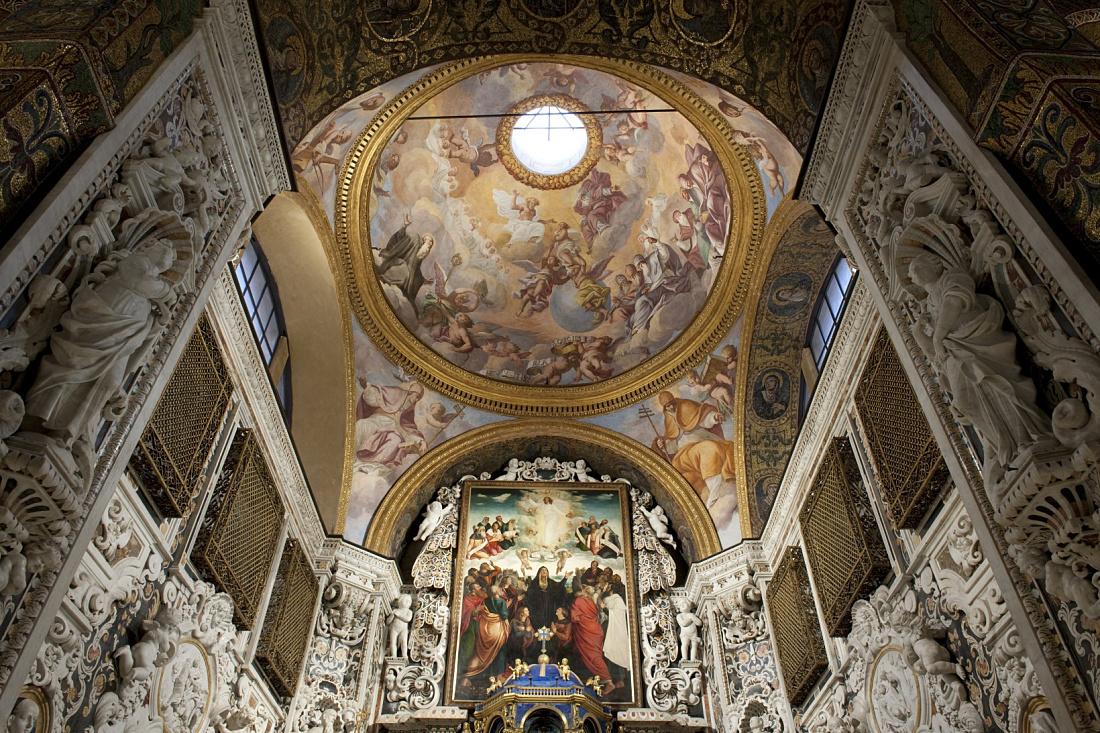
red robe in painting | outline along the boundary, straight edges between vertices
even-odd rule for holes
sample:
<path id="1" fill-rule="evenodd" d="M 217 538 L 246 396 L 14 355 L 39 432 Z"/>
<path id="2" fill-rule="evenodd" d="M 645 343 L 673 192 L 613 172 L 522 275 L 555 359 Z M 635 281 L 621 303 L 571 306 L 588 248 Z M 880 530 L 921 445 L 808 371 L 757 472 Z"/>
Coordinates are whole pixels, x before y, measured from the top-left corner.
<path id="1" fill-rule="evenodd" d="M 597 606 L 593 600 L 583 594 L 574 599 L 571 611 L 573 645 L 579 654 L 585 666 L 593 675 L 597 675 L 603 680 L 610 680 L 611 676 L 605 662 L 602 652 L 605 634 L 599 623 Z"/>
<path id="2" fill-rule="evenodd" d="M 613 188 L 609 173 L 594 170 L 581 184 L 574 210 L 581 215 L 581 230 L 590 252 L 592 242 L 599 233 L 608 226 L 610 217 L 627 199 L 626 193 Z"/>
<path id="3" fill-rule="evenodd" d="M 460 635 L 465 633 L 469 625 L 473 613 L 477 607 L 483 604 L 484 598 L 476 592 L 471 591 L 467 591 L 463 597 L 462 601 Z"/>

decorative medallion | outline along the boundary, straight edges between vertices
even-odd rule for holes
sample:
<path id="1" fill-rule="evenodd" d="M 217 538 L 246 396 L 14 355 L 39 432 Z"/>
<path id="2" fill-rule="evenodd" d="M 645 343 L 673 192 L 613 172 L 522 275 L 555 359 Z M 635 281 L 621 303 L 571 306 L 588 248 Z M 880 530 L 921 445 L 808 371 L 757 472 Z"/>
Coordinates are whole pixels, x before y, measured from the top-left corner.
<path id="1" fill-rule="evenodd" d="M 875 729 L 884 733 L 916 733 L 922 722 L 922 706 L 920 681 L 898 646 L 888 646 L 881 651 L 874 661 L 869 677 L 869 694 L 871 705 L 871 714 Z"/>
<path id="2" fill-rule="evenodd" d="M 205 727 L 211 700 L 211 684 L 213 677 L 210 662 L 204 649 L 196 640 L 188 638 L 181 641 L 174 656 L 162 670 L 156 690 L 156 711 L 163 719 L 165 733 L 195 733 Z"/>
<path id="3" fill-rule="evenodd" d="M 666 387 L 713 350 L 738 316 L 753 277 L 767 207 L 755 163 L 717 111 L 687 88 L 653 67 L 587 59 L 585 68 L 553 60 L 507 64 L 486 59 L 448 67 L 425 77 L 381 111 L 346 159 L 336 205 L 337 239 L 356 314 L 366 334 L 387 358 L 426 387 L 472 406 L 504 414 L 578 416 L 612 411 Z M 569 118 L 572 137 L 582 124 L 588 143 L 576 164 L 559 150 L 546 151 L 565 160 L 558 172 L 548 174 L 516 154 L 515 132 L 530 112 Z"/>

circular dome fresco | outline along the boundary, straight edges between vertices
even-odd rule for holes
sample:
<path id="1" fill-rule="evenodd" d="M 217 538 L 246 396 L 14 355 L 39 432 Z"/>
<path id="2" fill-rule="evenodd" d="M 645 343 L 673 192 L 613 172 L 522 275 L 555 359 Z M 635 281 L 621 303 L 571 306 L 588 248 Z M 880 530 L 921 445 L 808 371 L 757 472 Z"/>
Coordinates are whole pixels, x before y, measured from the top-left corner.
<path id="1" fill-rule="evenodd" d="M 484 60 L 447 68 L 422 80 L 379 115 L 350 157 L 337 207 L 337 230 L 356 260 L 353 303 L 367 334 L 389 358 L 434 389 L 478 407 L 511 414 L 590 414 L 618 408 L 672 381 L 707 354 L 737 316 L 764 218 L 764 198 L 755 167 L 741 146 L 732 145 L 720 116 L 688 89 L 652 67 L 600 61 L 597 68 L 537 62 L 491 65 Z"/>

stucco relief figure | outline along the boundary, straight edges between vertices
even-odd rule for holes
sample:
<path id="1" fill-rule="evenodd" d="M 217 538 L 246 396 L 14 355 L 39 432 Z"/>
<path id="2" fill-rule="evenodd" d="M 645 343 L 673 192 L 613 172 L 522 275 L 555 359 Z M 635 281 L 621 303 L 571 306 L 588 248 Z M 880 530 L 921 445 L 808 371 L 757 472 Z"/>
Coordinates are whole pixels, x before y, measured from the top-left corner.
<path id="1" fill-rule="evenodd" d="M 1016 338 L 1002 329 L 1004 314 L 1002 306 L 994 299 L 976 292 L 973 278 L 961 268 L 944 269 L 943 261 L 929 253 L 913 258 L 909 265 L 909 276 L 913 283 L 924 289 L 926 296 L 920 303 L 921 313 L 913 330 L 914 337 L 936 369 L 943 387 L 951 396 L 952 409 L 962 422 L 973 426 L 982 438 L 985 457 L 983 469 L 987 481 L 994 482 L 1000 479 L 1017 449 L 1049 434 L 1049 419 L 1036 408 L 1036 393 L 1033 381 L 1022 375 L 1016 359 Z"/>
<path id="2" fill-rule="evenodd" d="M 415 419 L 415 407 L 426 391 L 419 382 L 412 381 L 393 386 L 370 385 L 361 374 L 359 380 L 362 388 L 356 411 L 356 458 L 360 464 L 360 470 L 375 468 L 387 473 L 402 464 L 408 455 L 421 455 L 427 449 L 424 436 Z"/>
<path id="3" fill-rule="evenodd" d="M 431 252 L 435 244 L 435 238 L 430 234 L 424 234 L 419 239 L 407 233 L 411 221 L 407 212 L 404 217 L 404 226 L 391 236 L 387 243 L 375 256 L 375 260 L 378 276 L 383 282 L 397 287 L 409 302 L 415 306 L 415 299 L 421 287 L 427 282 L 421 270 L 422 264 Z"/>
<path id="4" fill-rule="evenodd" d="M 39 715 L 38 705 L 32 700 L 27 698 L 20 698 L 16 703 L 8 719 L 6 729 L 7 733 L 34 733 L 36 729 Z"/>
<path id="5" fill-rule="evenodd" d="M 174 609 L 162 608 L 153 619 L 148 619 L 141 624 L 144 632 L 140 640 L 134 645 L 125 645 L 116 650 L 114 654 L 123 686 L 138 681 L 149 679 L 155 670 L 164 667 L 175 655 L 178 648 L 180 635 L 179 620 Z"/>
<path id="6" fill-rule="evenodd" d="M 677 546 L 675 539 L 669 531 L 669 521 L 662 507 L 656 504 L 652 510 L 648 510 L 643 506 L 639 505 L 640 510 L 646 518 L 648 523 L 659 541 L 666 543 L 676 550 Z"/>
<path id="7" fill-rule="evenodd" d="M 174 284 L 161 276 L 171 269 L 176 259 L 176 251 L 167 240 L 155 240 L 130 252 L 120 252 L 101 264 L 75 293 L 70 308 L 60 319 L 61 330 L 51 337 L 49 354 L 42 359 L 38 378 L 27 395 L 26 406 L 30 429 L 47 429 L 69 444 L 78 439 L 92 441 L 102 419 L 118 419 L 125 407 L 128 398 L 123 388 L 125 377 L 144 362 L 160 315 L 170 307 Z"/>

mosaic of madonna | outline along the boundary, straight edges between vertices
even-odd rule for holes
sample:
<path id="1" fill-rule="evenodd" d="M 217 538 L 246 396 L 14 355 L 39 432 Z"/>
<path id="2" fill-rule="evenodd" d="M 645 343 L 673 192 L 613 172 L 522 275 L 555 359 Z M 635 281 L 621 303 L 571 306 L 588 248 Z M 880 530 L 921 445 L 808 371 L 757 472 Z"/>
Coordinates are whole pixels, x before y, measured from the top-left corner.
<path id="1" fill-rule="evenodd" d="M 481 702 L 490 683 L 506 679 L 519 664 L 535 664 L 544 647 L 553 664 L 564 661 L 582 682 L 596 681 L 602 700 L 610 704 L 628 704 L 634 701 L 635 634 L 629 620 L 635 617 L 629 524 L 625 522 L 625 488 L 604 484 L 587 487 L 518 483 L 466 486 L 460 523 L 455 587 L 460 589 L 452 615 L 453 634 L 451 696 L 457 702 Z"/>
<path id="2" fill-rule="evenodd" d="M 560 64 L 529 63 L 496 68 L 471 77 L 431 98 L 401 127 L 383 152 L 373 180 L 371 234 L 375 267 L 390 305 L 410 332 L 449 361 L 469 371 L 505 381 L 533 385 L 565 385 L 597 382 L 637 366 L 672 341 L 701 308 L 722 262 L 732 210 L 725 176 L 707 142 L 683 116 L 649 93 L 620 78 L 597 71 Z M 567 96 L 596 113 L 600 160 L 578 184 L 557 190 L 541 190 L 525 185 L 505 169 L 496 140 L 499 115 L 518 102 L 546 92 Z"/>

